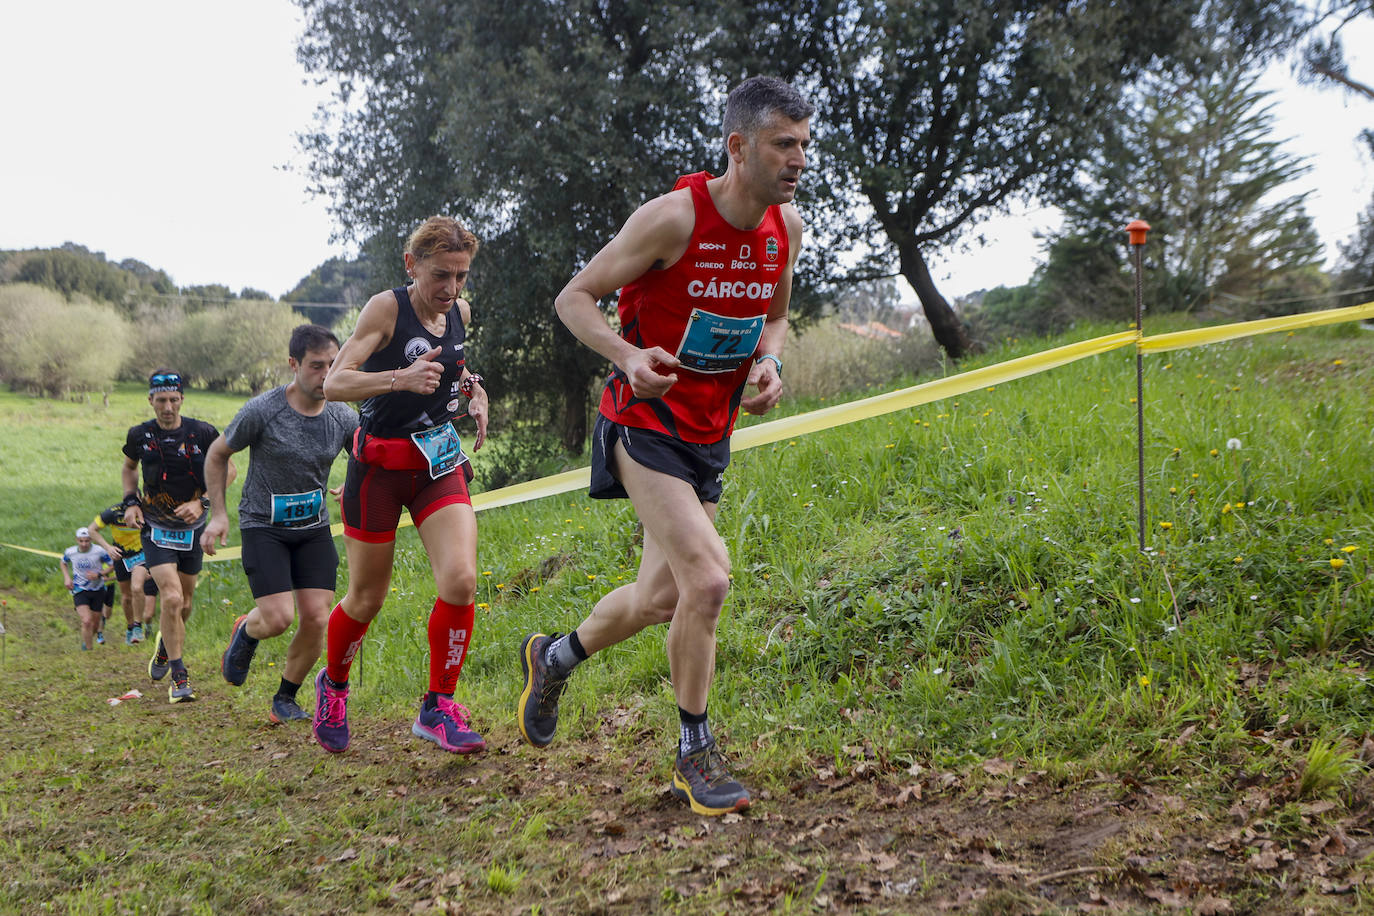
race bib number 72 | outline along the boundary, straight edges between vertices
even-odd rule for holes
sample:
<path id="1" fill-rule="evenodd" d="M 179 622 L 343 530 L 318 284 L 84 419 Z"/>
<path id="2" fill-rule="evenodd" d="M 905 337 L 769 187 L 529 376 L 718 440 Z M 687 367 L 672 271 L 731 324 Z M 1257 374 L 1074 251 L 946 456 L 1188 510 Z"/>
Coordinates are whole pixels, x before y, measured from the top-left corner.
<path id="1" fill-rule="evenodd" d="M 721 373 L 733 371 L 749 359 L 757 348 L 765 322 L 765 316 L 739 318 L 719 315 L 697 308 L 692 311 L 676 355 L 684 367 L 703 373 Z"/>

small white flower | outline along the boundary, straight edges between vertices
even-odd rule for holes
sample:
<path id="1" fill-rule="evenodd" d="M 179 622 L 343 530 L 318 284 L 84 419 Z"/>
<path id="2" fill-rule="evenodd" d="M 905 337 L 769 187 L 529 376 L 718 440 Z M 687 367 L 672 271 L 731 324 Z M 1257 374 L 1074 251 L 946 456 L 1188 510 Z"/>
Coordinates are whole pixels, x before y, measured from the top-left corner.
<path id="1" fill-rule="evenodd" d="M 944 673 L 944 669 L 941 667 L 937 667 L 932 670 L 932 675 L 940 675 Z"/>
<path id="2" fill-rule="evenodd" d="M 1239 450 L 1243 447 L 1241 441 L 1237 438 L 1228 438 L 1226 445 L 1227 450 Z"/>
<path id="3" fill-rule="evenodd" d="M 1132 597 L 1129 599 L 1131 604 L 1137 604 L 1141 603 L 1142 598 L 1136 597 Z"/>

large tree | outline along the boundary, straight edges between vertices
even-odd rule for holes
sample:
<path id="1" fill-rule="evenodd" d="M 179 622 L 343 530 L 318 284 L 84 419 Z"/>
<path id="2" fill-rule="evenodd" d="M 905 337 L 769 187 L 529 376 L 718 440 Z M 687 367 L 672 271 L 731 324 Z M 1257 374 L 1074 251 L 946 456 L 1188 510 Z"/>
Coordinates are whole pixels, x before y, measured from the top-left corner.
<path id="1" fill-rule="evenodd" d="M 668 191 L 676 174 L 719 165 L 721 144 L 711 124 L 719 124 L 718 99 L 699 90 L 705 37 L 716 27 L 707 11 L 694 15 L 669 4 L 594 2 L 590 0 L 513 4 L 420 2 L 398 5 L 377 0 L 300 0 L 309 24 L 299 55 L 310 70 L 337 81 L 338 97 L 306 144 L 314 155 L 313 171 L 349 235 L 363 241 L 373 264 L 399 266 L 401 240 L 427 214 L 447 211 L 469 224 L 484 240 L 472 274 L 474 367 L 487 378 L 489 390 L 517 415 L 554 428 L 564 449 L 578 452 L 585 441 L 594 383 L 605 373 L 605 361 L 576 342 L 558 323 L 551 303 L 559 290 L 643 200 Z"/>
<path id="2" fill-rule="evenodd" d="M 778 0 L 741 6 L 729 57 L 751 66 L 782 65 L 813 89 L 818 107 L 818 164 L 824 191 L 835 200 L 863 205 L 828 207 L 834 237 L 860 247 L 877 245 L 869 259 L 880 268 L 894 263 L 916 291 L 938 342 L 955 358 L 971 347 L 966 329 L 932 281 L 927 259 L 1012 202 L 1042 196 L 1053 200 L 1097 148 L 1116 115 L 1121 94 L 1146 67 L 1194 61 L 1198 55 L 1198 26 L 1254 47 L 1268 47 L 1273 34 L 1286 32 L 1291 14 L 1289 2 L 1184 0 L 1166 4 L 1136 0 L 1115 3 L 1029 0 L 955 0 L 873 3 L 862 0 Z"/>
<path id="3" fill-rule="evenodd" d="M 1306 163 L 1282 150 L 1282 138 L 1275 135 L 1270 94 L 1257 89 L 1258 71 L 1235 58 L 1209 72 L 1181 78 L 1152 77 L 1140 86 L 1104 148 L 1084 171 L 1078 195 L 1064 203 L 1065 219 L 1061 240 L 1052 251 L 1051 266 L 1064 292 L 1075 287 L 1092 290 L 1090 274 L 1106 277 L 1110 263 L 1122 264 L 1124 216 L 1142 217 L 1152 226 L 1145 254 L 1151 307 L 1183 311 L 1202 306 L 1254 315 L 1272 310 L 1264 303 L 1321 293 L 1321 244 L 1304 206 L 1305 194 L 1288 193 L 1286 186 L 1307 171 Z M 1055 256 L 1070 241 L 1077 247 L 1098 252 L 1097 256 L 1073 264 Z"/>

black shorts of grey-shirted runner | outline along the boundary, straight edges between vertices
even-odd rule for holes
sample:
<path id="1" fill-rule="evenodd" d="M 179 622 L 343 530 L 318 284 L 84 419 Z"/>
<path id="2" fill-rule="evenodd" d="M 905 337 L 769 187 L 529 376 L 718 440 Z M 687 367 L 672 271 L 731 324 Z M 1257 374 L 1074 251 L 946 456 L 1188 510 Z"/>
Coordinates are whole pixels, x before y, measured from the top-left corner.
<path id="1" fill-rule="evenodd" d="M 254 598 L 302 589 L 320 589 L 333 592 L 337 584 L 338 553 L 329 528 L 291 529 L 265 527 L 241 529 L 242 566 Z"/>

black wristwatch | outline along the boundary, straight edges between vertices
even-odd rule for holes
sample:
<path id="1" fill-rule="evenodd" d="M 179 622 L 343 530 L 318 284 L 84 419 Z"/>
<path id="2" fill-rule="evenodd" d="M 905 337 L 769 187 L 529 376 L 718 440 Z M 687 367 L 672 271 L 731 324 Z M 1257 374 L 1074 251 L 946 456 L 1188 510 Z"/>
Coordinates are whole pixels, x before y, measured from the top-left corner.
<path id="1" fill-rule="evenodd" d="M 208 510 L 211 506 L 211 502 L 208 496 L 203 495 L 200 499 L 200 502 L 203 508 Z"/>

